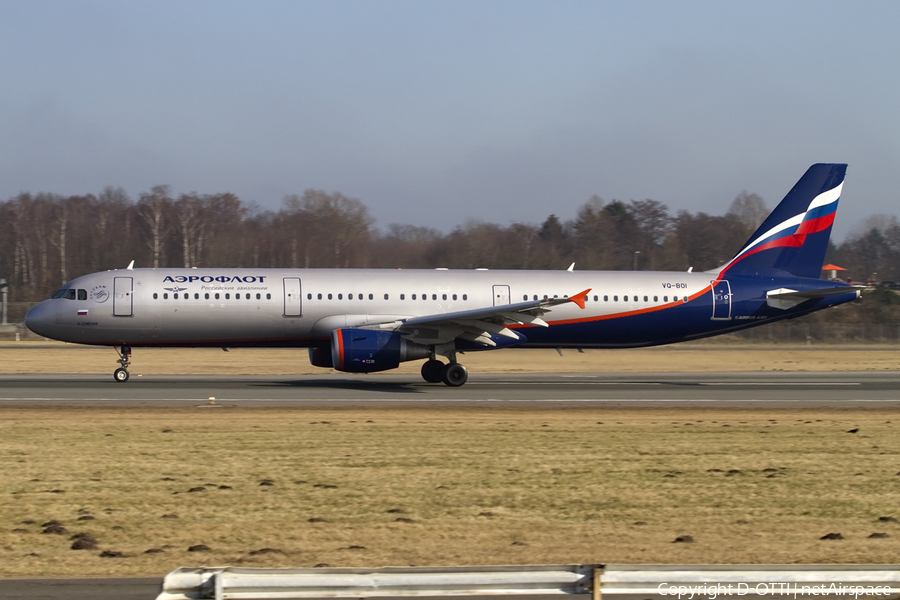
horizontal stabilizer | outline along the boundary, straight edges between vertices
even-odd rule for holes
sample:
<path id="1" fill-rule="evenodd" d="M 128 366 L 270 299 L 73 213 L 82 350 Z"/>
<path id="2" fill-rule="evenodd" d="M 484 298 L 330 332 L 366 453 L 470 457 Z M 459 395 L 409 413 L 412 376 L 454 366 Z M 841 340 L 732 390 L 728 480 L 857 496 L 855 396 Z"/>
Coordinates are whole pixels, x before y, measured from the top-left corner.
<path id="1" fill-rule="evenodd" d="M 767 303 L 770 307 L 786 310 L 798 305 L 803 302 L 813 299 L 822 298 L 834 295 L 844 294 L 855 291 L 858 298 L 861 291 L 866 286 L 841 286 L 837 287 L 800 291 L 784 288 L 767 291 Z"/>

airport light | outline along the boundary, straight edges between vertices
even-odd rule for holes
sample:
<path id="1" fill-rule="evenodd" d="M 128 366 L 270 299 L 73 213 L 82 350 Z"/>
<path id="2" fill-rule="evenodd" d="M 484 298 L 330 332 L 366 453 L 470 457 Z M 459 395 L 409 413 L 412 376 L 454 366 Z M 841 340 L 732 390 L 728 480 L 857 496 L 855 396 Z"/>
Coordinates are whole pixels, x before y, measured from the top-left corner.
<path id="1" fill-rule="evenodd" d="M 2 317 L 0 317 L 0 325 L 7 325 L 7 319 L 8 289 L 8 284 L 6 279 L 0 277 L 0 305 L 2 305 Z"/>

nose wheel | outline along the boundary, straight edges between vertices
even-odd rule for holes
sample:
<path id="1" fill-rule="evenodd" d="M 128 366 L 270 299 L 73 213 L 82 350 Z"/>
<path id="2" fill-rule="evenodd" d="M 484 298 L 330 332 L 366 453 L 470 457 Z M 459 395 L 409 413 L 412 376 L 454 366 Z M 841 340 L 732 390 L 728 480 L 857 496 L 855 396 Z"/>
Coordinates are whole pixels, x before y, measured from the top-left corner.
<path id="1" fill-rule="evenodd" d="M 117 352 L 120 357 L 117 362 L 122 366 L 114 371 L 114 380 L 121 383 L 128 382 L 130 375 L 127 368 L 130 366 L 130 358 L 132 351 L 131 346 L 122 346 L 120 351 L 117 347 Z"/>

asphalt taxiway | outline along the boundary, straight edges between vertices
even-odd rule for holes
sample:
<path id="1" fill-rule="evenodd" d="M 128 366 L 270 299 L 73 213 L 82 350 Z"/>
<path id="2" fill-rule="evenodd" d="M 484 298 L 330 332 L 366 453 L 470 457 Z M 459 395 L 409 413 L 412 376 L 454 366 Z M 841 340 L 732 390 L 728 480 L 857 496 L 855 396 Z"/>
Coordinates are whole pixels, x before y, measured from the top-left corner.
<path id="1" fill-rule="evenodd" d="M 872 372 L 816 373 L 770 372 L 762 373 L 602 374 L 473 374 L 466 385 L 455 389 L 441 384 L 427 384 L 414 375 L 245 376 L 134 376 L 126 383 L 115 382 L 110 375 L 0 375 L 0 405 L 129 406 L 183 407 L 207 404 L 212 397 L 219 404 L 242 406 L 316 406 L 378 405 L 541 406 L 645 406 L 790 407 L 819 407 L 900 406 L 900 372 Z"/>

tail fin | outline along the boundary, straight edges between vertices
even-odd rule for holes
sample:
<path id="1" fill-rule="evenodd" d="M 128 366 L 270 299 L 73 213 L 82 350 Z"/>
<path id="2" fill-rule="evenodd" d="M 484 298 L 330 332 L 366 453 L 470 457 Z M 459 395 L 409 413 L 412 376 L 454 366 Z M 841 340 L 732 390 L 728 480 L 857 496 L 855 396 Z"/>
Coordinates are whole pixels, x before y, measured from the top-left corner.
<path id="1" fill-rule="evenodd" d="M 846 171 L 847 164 L 816 164 L 811 166 L 732 260 L 720 269 L 720 277 L 727 275 L 753 276 L 758 275 L 789 275 L 819 279 Z"/>

